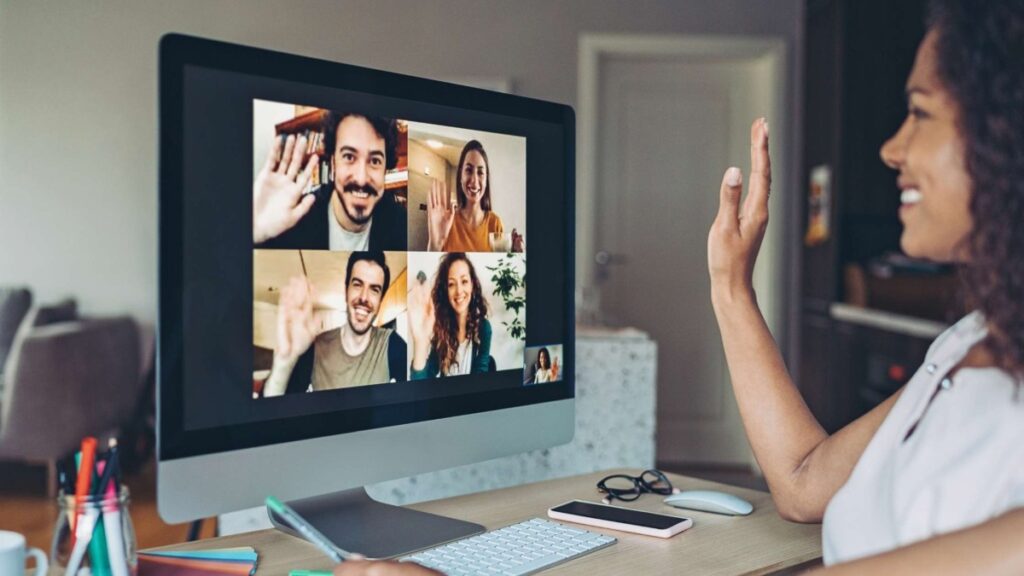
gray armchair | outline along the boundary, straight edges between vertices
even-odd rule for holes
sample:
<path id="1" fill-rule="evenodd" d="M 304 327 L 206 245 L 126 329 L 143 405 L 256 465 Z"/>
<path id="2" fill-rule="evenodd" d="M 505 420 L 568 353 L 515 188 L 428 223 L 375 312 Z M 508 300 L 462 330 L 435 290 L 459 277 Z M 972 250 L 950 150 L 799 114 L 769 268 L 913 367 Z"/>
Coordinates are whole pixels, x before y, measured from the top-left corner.
<path id="1" fill-rule="evenodd" d="M 129 316 L 79 319 L 55 318 L 48 309 L 33 308 L 20 324 L 3 369 L 3 390 L 0 402 L 0 459 L 15 459 L 50 463 L 74 451 L 84 436 L 113 433 L 131 418 L 137 405 L 142 384 L 140 328 Z M 47 324 L 40 316 L 51 315 Z"/>

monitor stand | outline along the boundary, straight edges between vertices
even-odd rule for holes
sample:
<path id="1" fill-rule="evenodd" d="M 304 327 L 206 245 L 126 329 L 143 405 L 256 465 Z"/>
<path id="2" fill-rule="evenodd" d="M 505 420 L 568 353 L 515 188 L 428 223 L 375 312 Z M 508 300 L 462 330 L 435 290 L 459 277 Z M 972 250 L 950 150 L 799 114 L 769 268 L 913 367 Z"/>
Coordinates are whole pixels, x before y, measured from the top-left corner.
<path id="1" fill-rule="evenodd" d="M 341 549 L 373 559 L 392 558 L 484 532 L 482 525 L 379 502 L 370 497 L 363 487 L 289 502 L 288 505 Z M 293 536 L 301 537 L 268 509 L 268 515 L 276 528 Z"/>

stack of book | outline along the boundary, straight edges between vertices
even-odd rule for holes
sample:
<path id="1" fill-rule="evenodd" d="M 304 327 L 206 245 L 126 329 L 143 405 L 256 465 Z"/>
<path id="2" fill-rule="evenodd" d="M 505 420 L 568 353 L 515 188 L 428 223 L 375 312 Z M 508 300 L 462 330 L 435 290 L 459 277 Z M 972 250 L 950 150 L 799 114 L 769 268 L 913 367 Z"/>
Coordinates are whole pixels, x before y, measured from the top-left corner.
<path id="1" fill-rule="evenodd" d="M 250 576 L 255 573 L 258 557 L 254 547 L 239 547 L 213 550 L 185 551 L 159 551 L 139 552 L 138 557 L 139 576 L 223 576 L 227 575 Z"/>

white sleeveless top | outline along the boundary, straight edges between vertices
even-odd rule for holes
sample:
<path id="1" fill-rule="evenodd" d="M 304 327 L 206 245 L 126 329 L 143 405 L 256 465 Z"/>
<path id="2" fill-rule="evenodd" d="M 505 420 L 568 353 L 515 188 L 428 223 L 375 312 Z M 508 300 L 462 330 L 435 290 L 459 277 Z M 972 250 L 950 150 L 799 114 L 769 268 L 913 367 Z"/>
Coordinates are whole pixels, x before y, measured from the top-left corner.
<path id="1" fill-rule="evenodd" d="M 945 376 L 987 332 L 983 315 L 974 311 L 939 336 L 927 352 L 925 363 L 908 382 L 904 391 L 864 451 L 846 484 L 837 492 L 828 505 L 823 522 L 823 556 L 826 565 L 874 555 L 942 534 L 982 523 L 1016 507 L 1024 507 L 1024 385 L 1017 386 L 1007 373 L 996 368 L 961 368 L 951 379 Z"/>

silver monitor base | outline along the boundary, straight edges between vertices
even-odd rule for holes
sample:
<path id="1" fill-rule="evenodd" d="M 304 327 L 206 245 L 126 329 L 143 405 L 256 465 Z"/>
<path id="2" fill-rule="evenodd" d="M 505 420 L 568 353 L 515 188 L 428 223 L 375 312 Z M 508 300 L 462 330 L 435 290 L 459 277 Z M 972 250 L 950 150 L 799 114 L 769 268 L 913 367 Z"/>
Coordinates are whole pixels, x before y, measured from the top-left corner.
<path id="1" fill-rule="evenodd" d="M 486 528 L 477 524 L 383 503 L 373 500 L 362 487 L 316 497 L 287 502 L 294 510 L 341 549 L 375 559 L 392 558 L 484 532 Z M 268 509 L 271 521 L 277 529 L 296 537 L 300 536 Z"/>

